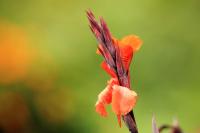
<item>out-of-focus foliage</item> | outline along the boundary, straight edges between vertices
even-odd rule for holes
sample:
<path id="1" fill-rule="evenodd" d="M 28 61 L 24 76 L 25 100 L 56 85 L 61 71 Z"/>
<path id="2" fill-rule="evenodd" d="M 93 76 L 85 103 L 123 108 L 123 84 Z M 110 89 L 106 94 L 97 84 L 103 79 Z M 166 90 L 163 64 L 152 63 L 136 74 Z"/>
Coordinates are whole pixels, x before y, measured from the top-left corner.
<path id="1" fill-rule="evenodd" d="M 89 8 L 93 10 L 96 16 L 103 16 L 107 23 L 113 35 L 118 38 L 130 34 L 136 34 L 143 40 L 144 44 L 139 52 L 135 55 L 131 71 L 132 86 L 139 95 L 139 100 L 135 109 L 135 113 L 140 133 L 151 132 L 151 119 L 153 112 L 156 116 L 158 124 L 166 123 L 170 123 L 174 117 L 178 118 L 181 126 L 185 132 L 194 132 L 199 129 L 200 123 L 199 115 L 200 111 L 199 101 L 200 87 L 200 59 L 200 2 L 197 0 L 150 0 L 125 0 L 121 1 L 111 0 L 93 0 L 87 1 L 73 0 L 23 0 L 19 1 L 9 0 L 1 0 L 0 3 L 0 132 L 9 133 L 62 133 L 66 132 L 75 133 L 81 132 L 90 133 L 108 133 L 113 132 L 117 133 L 128 132 L 124 124 L 121 130 L 118 126 L 115 115 L 110 112 L 108 118 L 102 118 L 95 113 L 94 108 L 94 104 L 97 98 L 97 94 L 101 91 L 109 77 L 100 69 L 99 65 L 102 59 L 95 54 L 96 48 L 96 41 L 90 32 L 85 14 L 85 10 Z"/>

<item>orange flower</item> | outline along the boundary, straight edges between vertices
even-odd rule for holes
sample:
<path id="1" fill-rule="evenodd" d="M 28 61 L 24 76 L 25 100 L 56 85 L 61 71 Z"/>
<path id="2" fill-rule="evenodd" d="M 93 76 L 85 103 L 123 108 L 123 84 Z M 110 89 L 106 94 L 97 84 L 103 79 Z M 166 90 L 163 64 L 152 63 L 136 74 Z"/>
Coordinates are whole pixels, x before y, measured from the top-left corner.
<path id="1" fill-rule="evenodd" d="M 126 87 L 120 86 L 117 75 L 105 61 L 103 61 L 101 65 L 104 70 L 112 77 L 108 83 L 108 84 L 104 90 L 98 95 L 98 99 L 96 103 L 96 112 L 97 112 L 102 116 L 107 116 L 106 108 L 104 107 L 108 104 L 111 104 L 113 112 L 117 115 L 119 124 L 121 127 L 121 115 L 125 115 L 128 113 L 135 107 L 137 99 L 137 93 L 133 91 Z M 133 35 L 125 36 L 122 40 L 118 40 L 114 38 L 112 40 L 114 45 L 119 47 L 120 55 L 122 62 L 123 66 L 128 73 L 128 82 L 130 82 L 129 72 L 129 68 L 134 52 L 136 52 L 141 46 L 142 42 L 138 37 Z M 97 53 L 100 54 L 100 50 L 97 50 Z"/>
<path id="2" fill-rule="evenodd" d="M 108 83 L 107 87 L 99 94 L 98 99 L 96 103 L 96 112 L 103 116 L 107 116 L 106 107 L 107 104 L 111 104 L 113 112 L 117 115 L 119 124 L 121 127 L 121 115 L 124 121 L 129 128 L 129 130 L 137 132 L 137 129 L 135 121 L 134 116 L 131 110 L 135 106 L 137 98 L 137 94 L 133 91 L 130 90 L 130 75 L 129 68 L 133 55 L 141 46 L 142 42 L 137 36 L 131 35 L 125 37 L 121 40 L 116 40 L 118 39 L 113 38 L 106 23 L 102 17 L 100 17 L 100 22 L 97 21 L 92 11 L 88 10 L 87 15 L 89 22 L 89 26 L 92 32 L 99 43 L 97 53 L 103 56 L 104 60 L 101 65 L 104 70 L 111 76 L 111 80 Z"/>
<path id="3" fill-rule="evenodd" d="M 7 84 L 13 83 L 22 80 L 27 76 L 28 70 L 30 65 L 33 60 L 34 54 L 33 55 L 34 50 L 30 47 L 30 44 L 27 33 L 25 32 L 23 28 L 7 22 L 2 22 L 0 19 L 0 83 Z"/>

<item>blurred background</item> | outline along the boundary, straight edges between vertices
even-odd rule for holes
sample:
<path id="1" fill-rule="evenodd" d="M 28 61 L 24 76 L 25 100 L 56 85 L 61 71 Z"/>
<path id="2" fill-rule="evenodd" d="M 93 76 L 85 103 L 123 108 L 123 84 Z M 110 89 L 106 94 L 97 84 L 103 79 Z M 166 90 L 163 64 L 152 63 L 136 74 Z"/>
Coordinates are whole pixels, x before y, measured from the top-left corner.
<path id="1" fill-rule="evenodd" d="M 171 123 L 174 118 L 178 119 L 181 126 L 186 133 L 199 133 L 200 129 L 200 70 L 200 0 L 194 0 L 117 0 L 43 0 L 0 0 L 0 133 L 108 133 L 112 132 L 119 133 L 129 133 L 126 127 L 119 128 L 116 117 L 108 106 L 109 117 L 105 118 L 100 117 L 95 111 L 94 106 L 99 92 L 104 88 L 109 77 L 100 67 L 101 58 L 95 54 L 97 43 L 89 28 L 85 12 L 89 8 L 93 10 L 96 16 L 103 16 L 111 30 L 113 36 L 120 38 L 129 34 L 136 34 L 142 39 L 144 43 L 141 49 L 135 56 L 131 68 L 131 78 L 132 86 L 140 96 L 136 107 L 134 110 L 139 130 L 142 133 L 151 133 L 151 119 L 153 114 L 155 114 L 158 125 L 165 123 Z"/>

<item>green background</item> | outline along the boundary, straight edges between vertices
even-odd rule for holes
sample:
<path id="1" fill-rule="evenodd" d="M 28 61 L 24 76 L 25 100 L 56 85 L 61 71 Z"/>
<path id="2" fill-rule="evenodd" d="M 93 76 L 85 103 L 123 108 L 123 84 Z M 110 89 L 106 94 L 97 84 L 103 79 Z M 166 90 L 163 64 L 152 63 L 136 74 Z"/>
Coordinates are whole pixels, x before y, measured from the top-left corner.
<path id="1" fill-rule="evenodd" d="M 94 105 L 97 99 L 98 93 L 104 88 L 109 77 L 100 67 L 100 63 L 103 59 L 95 54 L 97 43 L 89 28 L 85 12 L 87 9 L 91 9 L 97 17 L 102 15 L 107 23 L 111 31 L 112 35 L 118 38 L 131 34 L 137 34 L 143 41 L 143 45 L 138 53 L 134 57 L 131 67 L 131 78 L 132 86 L 139 96 L 138 104 L 134 110 L 138 126 L 140 133 L 147 133 L 151 132 L 151 123 L 152 115 L 155 114 L 159 126 L 165 123 L 172 123 L 173 119 L 177 118 L 181 126 L 185 132 L 195 133 L 198 129 L 200 125 L 200 79 L 199 75 L 200 61 L 200 0 L 81 0 L 21 0 L 17 1 L 13 0 L 0 0 L 0 20 L 17 26 L 26 31 L 30 44 L 28 44 L 38 55 L 28 68 L 27 76 L 14 82 L 0 84 L 0 113 L 5 110 L 3 105 L 12 107 L 13 102 L 9 100 L 14 98 L 5 96 L 2 94 L 9 92 L 20 95 L 28 113 L 25 122 L 18 127 L 16 132 L 35 133 L 76 133 L 80 132 L 85 133 L 123 133 L 128 132 L 126 127 L 119 128 L 116 117 L 108 106 L 109 114 L 108 118 L 102 118 L 95 112 Z M 5 129 L 13 127 L 6 127 L 4 123 L 8 119 L 5 117 L 0 124 L 3 132 L 10 132 Z M 35 88 L 26 84 L 27 78 L 39 86 Z M 7 112 L 18 116 L 14 108 Z M 12 124 L 13 119 L 9 118 Z M 2 100 L 3 95 L 6 100 Z M 21 119 L 21 116 L 15 119 Z"/>

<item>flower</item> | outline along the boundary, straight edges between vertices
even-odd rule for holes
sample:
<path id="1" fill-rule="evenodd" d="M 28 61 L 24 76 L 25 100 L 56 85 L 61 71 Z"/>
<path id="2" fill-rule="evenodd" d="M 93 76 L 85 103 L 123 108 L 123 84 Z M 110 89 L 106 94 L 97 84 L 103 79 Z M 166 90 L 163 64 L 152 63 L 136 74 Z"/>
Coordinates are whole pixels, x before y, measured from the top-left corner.
<path id="1" fill-rule="evenodd" d="M 31 65 L 34 58 L 34 51 L 35 50 L 30 47 L 30 43 L 28 38 L 28 34 L 26 32 L 23 28 L 11 23 L 2 21 L 0 19 L 0 83 L 3 84 L 11 84 L 25 79 L 27 76 L 30 65 Z"/>
<path id="2" fill-rule="evenodd" d="M 130 131 L 137 131 L 137 129 L 135 121 L 134 116 L 131 110 L 135 107 L 137 99 L 137 93 L 130 89 L 130 74 L 129 69 L 131 61 L 135 52 L 138 51 L 141 46 L 142 42 L 138 37 L 134 35 L 130 35 L 125 37 L 121 40 L 119 40 L 113 37 L 112 36 L 108 28 L 106 23 L 102 17 L 100 17 L 100 23 L 96 21 L 95 17 L 92 11 L 87 11 L 87 15 L 90 25 L 89 25 L 92 32 L 96 38 L 98 42 L 97 54 L 104 56 L 104 60 L 101 64 L 101 67 L 112 77 L 108 82 L 108 84 L 104 90 L 98 95 L 98 99 L 95 106 L 98 113 L 103 116 L 107 116 L 106 107 L 107 104 L 111 104 L 113 112 L 117 115 L 118 121 L 121 127 L 121 115 L 124 119 L 124 121 L 128 126 Z"/>
<path id="3" fill-rule="evenodd" d="M 95 106 L 96 108 L 96 112 L 105 117 L 107 114 L 105 106 L 111 103 L 113 112 L 117 115 L 119 124 L 121 127 L 121 115 L 125 115 L 128 113 L 135 107 L 137 99 L 137 92 L 133 91 L 126 87 L 120 86 L 117 75 L 105 61 L 103 61 L 101 65 L 101 66 L 111 77 L 111 78 L 108 82 L 108 84 L 104 90 L 98 95 L 98 99 Z M 121 40 L 118 40 L 114 38 L 112 40 L 114 45 L 120 46 L 119 47 L 119 48 L 123 66 L 124 66 L 126 71 L 128 71 L 128 76 L 129 74 L 129 68 L 134 52 L 136 52 L 140 47 L 142 43 L 140 39 L 136 36 L 132 35 L 130 35 L 125 37 Z M 97 54 L 101 54 L 99 50 L 97 50 Z M 130 82 L 130 75 L 128 79 Z"/>

